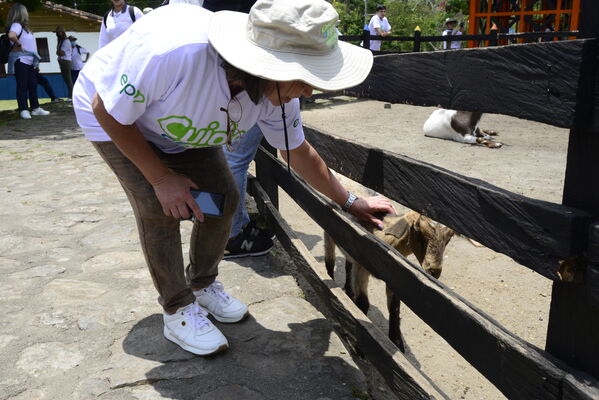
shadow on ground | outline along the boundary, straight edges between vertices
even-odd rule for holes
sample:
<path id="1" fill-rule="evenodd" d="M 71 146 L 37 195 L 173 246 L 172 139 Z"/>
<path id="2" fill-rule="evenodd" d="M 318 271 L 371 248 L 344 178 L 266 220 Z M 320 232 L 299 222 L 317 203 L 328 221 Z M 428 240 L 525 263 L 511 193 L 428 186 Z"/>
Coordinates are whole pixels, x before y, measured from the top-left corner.
<path id="1" fill-rule="evenodd" d="M 146 380 L 162 397 L 181 400 L 194 399 L 236 400 L 275 399 L 313 400 L 318 399 L 353 399 L 356 388 L 352 382 L 359 374 L 357 369 L 339 357 L 327 355 L 331 333 L 330 324 L 324 319 L 313 319 L 305 322 L 287 324 L 282 331 L 268 329 L 251 316 L 239 324 L 217 324 L 230 341 L 230 348 L 227 352 L 208 357 L 199 357 L 185 351 L 163 337 L 162 316 L 156 314 L 143 319 L 133 327 L 123 342 L 123 351 L 132 356 L 158 362 L 163 364 L 146 372 Z M 140 382 L 122 382 L 119 387 L 134 386 Z M 333 376 L 340 378 L 331 380 Z"/>

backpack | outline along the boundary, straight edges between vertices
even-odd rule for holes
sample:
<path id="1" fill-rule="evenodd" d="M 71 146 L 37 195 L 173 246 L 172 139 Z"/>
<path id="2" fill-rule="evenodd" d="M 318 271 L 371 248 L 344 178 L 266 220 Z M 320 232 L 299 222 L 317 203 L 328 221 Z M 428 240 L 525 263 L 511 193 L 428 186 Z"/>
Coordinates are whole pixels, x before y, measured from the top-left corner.
<path id="1" fill-rule="evenodd" d="M 125 7 L 127 7 L 129 14 L 130 17 L 132 22 L 135 22 L 136 20 L 135 12 L 134 7 L 129 5 L 125 4 Z M 106 12 L 103 17 L 103 22 L 106 29 L 107 27 L 107 19 L 112 9 Z"/>
<path id="2" fill-rule="evenodd" d="M 13 44 L 8 37 L 8 33 L 6 33 L 0 36 L 0 64 L 4 64 L 8 62 L 9 54 L 14 46 L 14 42 Z M 21 32 L 18 36 L 19 39 L 23 31 L 23 28 Z"/>

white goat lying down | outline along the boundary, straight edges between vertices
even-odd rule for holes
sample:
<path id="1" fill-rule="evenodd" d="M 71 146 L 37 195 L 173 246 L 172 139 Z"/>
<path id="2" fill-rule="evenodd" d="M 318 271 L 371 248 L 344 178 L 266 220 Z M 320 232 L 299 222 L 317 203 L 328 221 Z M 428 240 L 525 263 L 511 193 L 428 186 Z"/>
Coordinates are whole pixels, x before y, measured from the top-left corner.
<path id="1" fill-rule="evenodd" d="M 500 148 L 502 144 L 493 140 L 492 136 L 498 135 L 495 131 L 487 130 L 481 130 L 478 125 L 482 116 L 481 112 L 472 112 L 440 109 L 433 112 L 426 121 L 423 127 L 425 136 L 451 140 L 462 143 L 475 144 L 482 144 L 490 148 Z"/>
<path id="2" fill-rule="evenodd" d="M 441 275 L 444 250 L 455 231 L 415 211 L 411 211 L 403 215 L 386 215 L 383 220 L 383 230 L 376 229 L 372 226 L 362 225 L 376 236 L 384 241 L 397 250 L 406 257 L 413 253 L 426 272 L 437 278 Z M 346 258 L 346 277 L 345 290 L 348 295 L 366 315 L 369 307 L 367 287 L 370 274 L 367 270 L 350 257 L 345 251 L 341 249 Z M 389 314 L 389 337 L 403 353 L 405 349 L 400 329 L 400 300 L 386 287 L 387 303 Z M 328 234 L 324 231 L 325 257 L 325 264 L 329 275 L 334 279 L 335 255 L 336 244 Z M 346 187 L 352 187 L 347 185 L 347 180 L 337 175 Z M 373 191 L 365 187 L 367 195 L 372 195 Z"/>

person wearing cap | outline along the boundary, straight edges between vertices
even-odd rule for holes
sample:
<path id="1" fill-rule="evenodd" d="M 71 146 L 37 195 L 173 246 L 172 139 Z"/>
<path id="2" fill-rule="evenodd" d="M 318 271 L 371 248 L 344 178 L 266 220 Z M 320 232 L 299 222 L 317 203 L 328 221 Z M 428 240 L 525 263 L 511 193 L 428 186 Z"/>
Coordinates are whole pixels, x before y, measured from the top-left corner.
<path id="1" fill-rule="evenodd" d="M 386 17 L 386 7 L 380 4 L 376 6 L 376 12 L 370 20 L 368 27 L 371 36 L 380 36 L 385 37 L 391 35 L 391 27 Z M 372 50 L 379 51 L 381 48 L 381 40 L 370 40 L 370 49 Z"/>
<path id="2" fill-rule="evenodd" d="M 446 29 L 442 31 L 442 36 L 456 36 L 461 35 L 464 33 L 461 31 L 462 27 L 459 29 L 455 29 L 457 25 L 458 21 L 456 18 L 451 18 L 446 18 L 444 25 Z M 445 41 L 443 43 L 443 49 L 457 49 L 461 48 L 461 41 L 456 41 L 449 42 Z"/>
<path id="3" fill-rule="evenodd" d="M 343 188 L 303 136 L 298 97 L 311 95 L 313 89 L 338 90 L 356 85 L 364 80 L 372 67 L 373 59 L 371 52 L 338 40 L 334 28 L 338 15 L 330 4 L 323 0 L 258 0 L 249 14 L 227 11 L 213 12 L 187 4 L 174 4 L 156 9 L 135 24 L 108 47 L 99 50 L 81 72 L 75 88 L 74 106 L 78 122 L 86 136 L 118 178 L 133 208 L 145 257 L 162 305 L 165 337 L 186 350 L 199 355 L 211 354 L 228 348 L 227 339 L 208 318 L 209 314 L 221 323 L 236 323 L 249 314 L 247 306 L 226 292 L 223 284 L 215 280 L 240 196 L 222 150 L 222 145 L 230 145 L 257 123 L 266 138 L 307 182 L 360 219 L 382 226 L 374 213 L 395 211 L 389 200 L 381 196 L 359 199 Z M 221 218 L 204 215 L 190 193 L 191 189 L 223 194 L 225 198 Z M 189 262 L 184 269 L 179 226 L 181 220 L 195 216 L 190 242 Z M 167 35 L 155 26 L 169 26 Z"/>
<path id="4" fill-rule="evenodd" d="M 106 12 L 102 20 L 101 25 L 98 48 L 102 48 L 125 32 L 135 21 L 140 19 L 144 14 L 140 9 L 134 6 L 126 4 L 125 0 L 111 0 L 112 8 Z"/>
<path id="5" fill-rule="evenodd" d="M 73 84 L 75 84 L 78 77 L 80 71 L 88 59 L 90 54 L 88 50 L 82 47 L 77 44 L 77 38 L 71 35 L 68 38 L 70 42 L 72 50 L 72 60 L 71 75 Z"/>
<path id="6" fill-rule="evenodd" d="M 72 66 L 72 50 L 71 43 L 68 39 L 65 31 L 62 26 L 56 26 L 55 33 L 57 37 L 57 49 L 56 54 L 58 57 L 58 61 L 62 77 L 68 92 L 67 101 L 71 101 L 72 95 L 73 85 L 71 72 Z"/>

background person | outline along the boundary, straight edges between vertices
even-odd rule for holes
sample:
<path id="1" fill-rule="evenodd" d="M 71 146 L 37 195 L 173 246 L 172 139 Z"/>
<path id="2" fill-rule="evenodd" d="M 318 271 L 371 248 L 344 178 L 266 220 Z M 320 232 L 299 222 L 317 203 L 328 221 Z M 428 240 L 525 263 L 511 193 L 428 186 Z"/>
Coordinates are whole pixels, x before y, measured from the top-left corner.
<path id="1" fill-rule="evenodd" d="M 7 21 L 8 31 L 8 38 L 13 44 L 13 49 L 9 55 L 8 66 L 8 74 L 14 73 L 16 81 L 16 95 L 20 116 L 24 119 L 31 119 L 32 115 L 36 116 L 49 115 L 48 111 L 42 109 L 39 105 L 37 90 L 37 86 L 38 82 L 34 67 L 38 65 L 40 57 L 37 53 L 37 48 L 35 39 L 29 27 L 29 18 L 27 10 L 25 6 L 19 3 L 14 3 L 9 10 Z M 31 108 L 31 113 L 28 107 L 28 101 Z"/>
<path id="2" fill-rule="evenodd" d="M 239 203 L 234 215 L 229 239 L 226 246 L 223 258 L 227 259 L 248 256 L 260 256 L 268 253 L 274 246 L 272 233 L 265 229 L 259 228 L 255 222 L 250 219 L 245 202 L 247 183 L 247 174 L 249 165 L 253 160 L 263 136 L 260 126 L 256 125 L 232 144 L 231 149 L 224 146 L 223 150 L 239 191 L 240 197 Z M 248 13 L 256 0 L 204 0 L 203 7 L 214 12 L 226 10 Z"/>
<path id="3" fill-rule="evenodd" d="M 457 19 L 453 18 L 447 18 L 445 21 L 445 28 L 442 33 L 442 36 L 459 36 L 463 34 L 462 30 L 463 28 L 463 24 L 460 24 L 460 29 L 455 29 L 458 23 Z M 443 49 L 459 49 L 462 45 L 461 41 L 456 40 L 451 42 L 443 41 Z"/>
<path id="4" fill-rule="evenodd" d="M 72 49 L 72 62 L 71 75 L 73 84 L 75 84 L 79 74 L 80 70 L 83 68 L 84 64 L 88 59 L 90 54 L 88 50 L 76 44 L 77 38 L 73 36 L 68 36 Z"/>
<path id="5" fill-rule="evenodd" d="M 222 284 L 215 280 L 238 202 L 238 192 L 221 147 L 258 123 L 267 140 L 276 148 L 289 150 L 291 166 L 318 190 L 359 218 L 382 227 L 382 222 L 374 216 L 374 212 L 394 212 L 390 201 L 382 197 L 357 199 L 342 187 L 303 135 L 298 97 L 311 95 L 312 89 L 336 90 L 358 84 L 366 78 L 373 61 L 371 52 L 338 40 L 333 28 L 338 16 L 331 5 L 323 0 L 259 0 L 251 10 L 249 25 L 247 14 L 225 11 L 214 14 L 199 7 L 183 4 L 160 7 L 135 24 L 108 48 L 99 50 L 81 72 L 75 88 L 75 112 L 84 133 L 117 176 L 132 205 L 137 222 L 143 251 L 164 310 L 164 336 L 194 354 L 210 354 L 228 348 L 228 341 L 206 316 L 210 313 L 219 322 L 238 322 L 248 314 L 247 306 L 225 292 Z M 223 217 L 217 218 L 203 215 L 190 193 L 190 188 L 225 194 Z M 184 269 L 179 226 L 181 218 L 188 218 L 193 213 L 196 217 L 190 242 L 190 262 Z M 169 35 L 165 35 L 157 26 L 169 26 Z M 299 24 L 290 26 L 288 22 L 293 17 Z"/>
<path id="6" fill-rule="evenodd" d="M 368 26 L 369 31 L 371 36 L 380 36 L 385 37 L 391 35 L 391 27 L 386 17 L 386 7 L 380 4 L 376 6 L 376 12 L 371 19 Z M 370 49 L 372 50 L 379 51 L 381 48 L 381 40 L 370 40 Z"/>
<path id="7" fill-rule="evenodd" d="M 140 19 L 143 15 L 142 11 L 137 7 L 126 4 L 125 0 L 111 0 L 112 7 L 104 16 L 101 24 L 101 28 L 99 38 L 99 48 L 103 47 L 115 39 L 128 29 L 135 21 Z"/>
<path id="8" fill-rule="evenodd" d="M 62 77 L 68 92 L 67 101 L 71 101 L 73 88 L 72 73 L 72 48 L 71 43 L 68 39 L 65 31 L 62 26 L 57 26 L 55 31 L 57 38 L 57 49 L 56 53 L 58 57 L 58 61 Z"/>
<path id="9" fill-rule="evenodd" d="M 46 78 L 40 73 L 39 68 L 34 68 L 35 74 L 37 80 L 37 84 L 41 86 L 51 100 L 51 102 L 60 102 L 64 101 L 60 98 L 56 97 L 55 93 L 47 78 Z"/>

